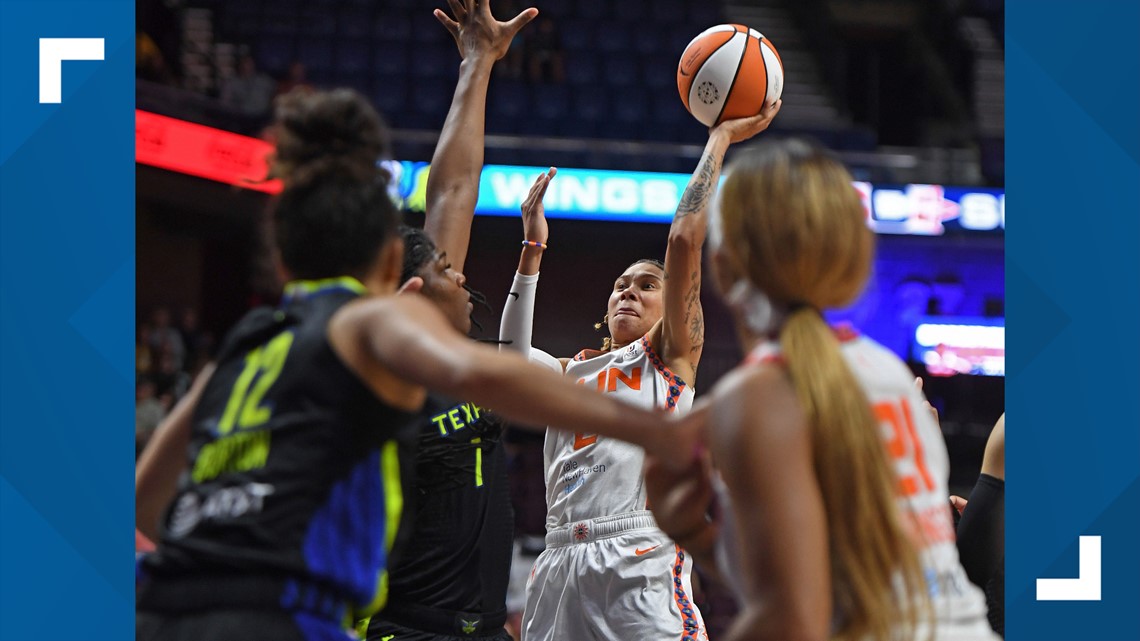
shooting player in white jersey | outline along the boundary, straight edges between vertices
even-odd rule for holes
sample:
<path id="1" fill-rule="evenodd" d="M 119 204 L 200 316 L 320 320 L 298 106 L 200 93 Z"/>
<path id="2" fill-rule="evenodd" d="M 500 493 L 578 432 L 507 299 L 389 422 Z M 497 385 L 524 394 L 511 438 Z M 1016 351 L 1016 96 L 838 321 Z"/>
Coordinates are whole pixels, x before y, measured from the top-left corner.
<path id="1" fill-rule="evenodd" d="M 720 568 L 742 606 L 726 640 L 804 639 L 986 641 L 997 639 L 987 625 L 984 595 L 968 581 L 957 556 L 951 516 L 946 506 L 949 461 L 941 433 L 905 365 L 890 351 L 849 329 L 834 330 L 826 324 L 821 311 L 850 303 L 861 291 L 871 268 L 875 243 L 849 172 L 820 148 L 796 139 L 764 144 L 732 164 L 711 217 L 710 241 L 716 282 L 735 318 L 739 340 L 750 356 L 711 391 L 707 441 L 718 472 L 714 482 L 707 459 L 700 468 L 675 473 L 648 461 L 645 483 L 660 527 L 697 556 Z M 716 493 L 720 500 L 720 520 L 705 516 Z"/>
<path id="2" fill-rule="evenodd" d="M 529 581 L 521 635 L 525 641 L 576 639 L 679 639 L 690 641 L 707 637 L 701 615 L 691 600 L 691 557 L 658 529 L 647 506 L 642 473 L 644 453 L 641 448 L 593 434 L 547 432 L 545 447 L 547 510 L 546 550 L 539 556 Z M 523 205 L 524 247 L 499 334 L 505 348 L 520 351 L 590 388 L 641 407 L 662 409 L 671 413 L 687 411 L 692 404 L 695 376 L 704 340 L 704 321 L 700 303 L 701 251 L 705 239 L 707 210 L 727 147 L 764 131 L 780 108 L 777 103 L 755 117 L 725 122 L 713 128 L 701 159 L 683 195 L 671 226 L 664 264 L 654 260 L 635 261 L 618 277 L 609 298 L 605 323 L 610 333 L 601 350 L 585 350 L 572 358 L 556 359 L 530 346 L 534 296 L 548 232 L 541 201 L 555 169 L 539 177 Z"/>

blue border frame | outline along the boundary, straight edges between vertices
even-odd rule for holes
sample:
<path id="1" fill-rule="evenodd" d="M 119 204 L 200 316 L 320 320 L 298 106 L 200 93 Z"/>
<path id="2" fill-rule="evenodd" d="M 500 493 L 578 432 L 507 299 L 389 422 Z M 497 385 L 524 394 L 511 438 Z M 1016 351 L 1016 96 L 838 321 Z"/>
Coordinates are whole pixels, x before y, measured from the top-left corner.
<path id="1" fill-rule="evenodd" d="M 1007 2 L 1007 186 L 1016 221 L 1007 232 L 1007 312 L 1008 324 L 1007 425 L 1006 630 L 1009 641 L 1140 640 L 1140 407 L 1135 400 L 1140 389 L 1140 218 L 1135 193 L 1140 181 L 1140 44 L 1135 30 L 1140 23 L 1140 3 L 1124 0 L 1057 1 L 1020 0 Z M 1102 600 L 1081 602 L 1036 601 L 1036 578 L 1077 578 L 1079 535 L 1102 536 Z"/>
<path id="2" fill-rule="evenodd" d="M 134 268 L 134 3 L 121 0 L 84 1 L 0 0 L 0 311 L 0 524 L 0 639 L 129 639 L 133 637 L 133 437 L 132 420 Z M 62 62 L 62 103 L 39 104 L 39 38 L 104 38 L 104 60 Z"/>

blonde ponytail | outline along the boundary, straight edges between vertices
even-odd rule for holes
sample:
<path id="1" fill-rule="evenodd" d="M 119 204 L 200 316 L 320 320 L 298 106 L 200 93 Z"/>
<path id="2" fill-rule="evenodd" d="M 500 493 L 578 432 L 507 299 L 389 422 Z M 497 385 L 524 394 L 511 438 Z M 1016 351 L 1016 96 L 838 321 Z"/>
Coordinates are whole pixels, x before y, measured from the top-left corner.
<path id="1" fill-rule="evenodd" d="M 833 596 L 836 610 L 842 618 L 835 639 L 866 640 L 913 639 L 918 617 L 930 606 L 917 549 L 903 525 L 897 502 L 897 481 L 866 395 L 841 354 L 839 341 L 816 309 L 803 306 L 792 312 L 783 326 L 779 339 L 793 386 L 809 422 L 816 475 L 826 509 Z"/>

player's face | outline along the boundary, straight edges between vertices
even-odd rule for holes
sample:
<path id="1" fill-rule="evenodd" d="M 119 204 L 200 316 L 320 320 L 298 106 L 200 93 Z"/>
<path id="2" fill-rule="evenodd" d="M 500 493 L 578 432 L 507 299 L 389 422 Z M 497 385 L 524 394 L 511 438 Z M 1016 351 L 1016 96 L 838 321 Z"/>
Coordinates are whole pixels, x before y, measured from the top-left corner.
<path id="1" fill-rule="evenodd" d="M 626 345 L 644 336 L 663 315 L 664 271 L 652 263 L 637 263 L 628 268 L 615 282 L 613 291 L 610 296 L 607 310 L 609 332 L 615 344 Z"/>
<path id="2" fill-rule="evenodd" d="M 465 335 L 470 331 L 473 305 L 470 301 L 470 294 L 465 288 L 466 279 L 464 275 L 454 270 L 445 253 L 440 253 L 417 273 L 425 280 L 421 293 L 438 306 L 456 329 Z"/>

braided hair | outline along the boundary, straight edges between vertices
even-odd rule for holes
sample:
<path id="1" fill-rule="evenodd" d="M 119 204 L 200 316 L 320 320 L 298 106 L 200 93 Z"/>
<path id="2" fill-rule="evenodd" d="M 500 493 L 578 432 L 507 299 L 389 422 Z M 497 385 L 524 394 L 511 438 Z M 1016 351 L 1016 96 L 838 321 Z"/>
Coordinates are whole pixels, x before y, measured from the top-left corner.
<path id="1" fill-rule="evenodd" d="M 400 283 L 405 283 L 430 264 L 438 254 L 438 247 L 428 234 L 422 229 L 401 224 L 399 231 L 404 243 L 404 256 L 400 279 Z M 466 283 L 462 286 L 470 295 L 470 299 L 477 307 L 481 307 L 493 313 L 493 309 L 484 294 L 472 288 Z M 482 324 L 477 320 L 473 311 L 470 318 L 472 324 L 480 333 L 484 331 Z M 488 342 L 499 343 L 497 339 L 478 339 L 482 342 Z"/>

